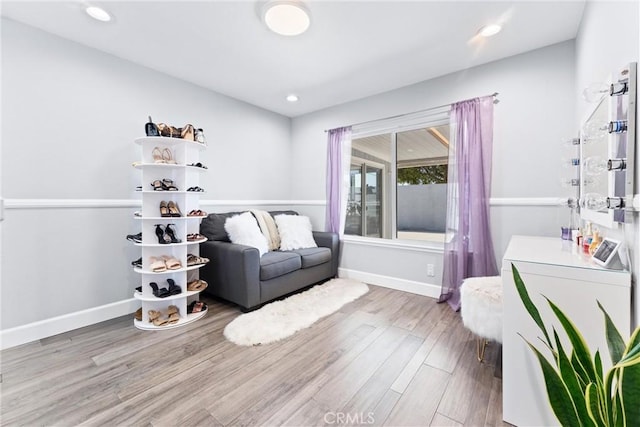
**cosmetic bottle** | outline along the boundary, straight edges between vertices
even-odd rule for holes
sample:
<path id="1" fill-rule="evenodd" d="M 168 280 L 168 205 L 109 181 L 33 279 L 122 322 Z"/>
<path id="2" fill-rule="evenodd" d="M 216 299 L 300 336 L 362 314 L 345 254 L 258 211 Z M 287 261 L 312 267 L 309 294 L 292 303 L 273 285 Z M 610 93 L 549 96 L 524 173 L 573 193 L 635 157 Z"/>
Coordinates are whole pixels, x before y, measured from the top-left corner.
<path id="1" fill-rule="evenodd" d="M 582 243 L 582 249 L 585 254 L 589 254 L 589 248 L 593 238 L 592 223 L 587 221 L 583 236 Z"/>
<path id="2" fill-rule="evenodd" d="M 598 230 L 594 230 L 593 237 L 589 247 L 589 254 L 593 255 L 593 254 L 599 245 L 602 240 L 602 238 L 600 235 Z"/>

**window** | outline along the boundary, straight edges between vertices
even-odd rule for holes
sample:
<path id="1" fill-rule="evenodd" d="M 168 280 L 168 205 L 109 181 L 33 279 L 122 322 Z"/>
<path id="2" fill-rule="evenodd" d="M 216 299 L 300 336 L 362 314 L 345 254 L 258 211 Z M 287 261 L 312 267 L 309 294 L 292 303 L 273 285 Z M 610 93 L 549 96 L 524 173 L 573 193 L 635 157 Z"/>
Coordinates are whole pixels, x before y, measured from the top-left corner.
<path id="1" fill-rule="evenodd" d="M 345 234 L 392 239 L 411 239 L 443 242 L 445 227 L 449 140 L 449 125 L 448 114 L 417 125 L 413 124 L 410 128 L 384 132 L 372 130 L 365 132 L 353 132 L 350 181 Z"/>

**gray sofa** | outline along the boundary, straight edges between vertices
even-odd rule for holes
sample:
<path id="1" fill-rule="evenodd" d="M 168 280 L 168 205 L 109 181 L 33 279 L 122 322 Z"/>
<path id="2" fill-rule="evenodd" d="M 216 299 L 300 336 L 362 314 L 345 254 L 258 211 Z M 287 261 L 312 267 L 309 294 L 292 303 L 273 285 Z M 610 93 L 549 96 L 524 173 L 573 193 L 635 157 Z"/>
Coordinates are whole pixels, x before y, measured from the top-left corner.
<path id="1" fill-rule="evenodd" d="M 257 248 L 231 243 L 224 228 L 225 219 L 242 212 L 210 214 L 201 221 L 200 233 L 207 237 L 208 241 L 200 244 L 200 255 L 209 258 L 210 262 L 200 269 L 200 278 L 208 282 L 208 287 L 204 293 L 238 304 L 245 312 L 259 307 L 265 303 L 333 277 L 337 275 L 339 255 L 339 241 L 337 233 L 313 232 L 313 236 L 319 248 L 308 248 L 291 251 L 271 251 L 260 257 Z M 293 211 L 275 211 L 269 213 L 273 216 L 280 214 L 298 214 Z"/>

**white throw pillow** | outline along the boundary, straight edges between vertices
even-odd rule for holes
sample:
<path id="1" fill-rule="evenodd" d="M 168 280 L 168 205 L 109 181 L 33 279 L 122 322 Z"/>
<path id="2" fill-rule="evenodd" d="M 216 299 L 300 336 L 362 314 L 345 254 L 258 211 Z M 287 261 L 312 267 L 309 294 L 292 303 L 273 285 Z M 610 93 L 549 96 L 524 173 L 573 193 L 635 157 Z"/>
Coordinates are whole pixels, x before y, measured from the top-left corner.
<path id="1" fill-rule="evenodd" d="M 232 243 L 240 244 L 254 247 L 258 249 L 261 256 L 268 251 L 268 244 L 266 239 L 260 230 L 257 221 L 249 211 L 226 219 L 224 227 Z"/>
<path id="2" fill-rule="evenodd" d="M 289 215 L 281 214 L 274 217 L 281 239 L 280 249 L 285 251 L 288 250 L 317 247 L 315 240 L 313 239 L 312 228 L 309 218 L 305 216 Z"/>

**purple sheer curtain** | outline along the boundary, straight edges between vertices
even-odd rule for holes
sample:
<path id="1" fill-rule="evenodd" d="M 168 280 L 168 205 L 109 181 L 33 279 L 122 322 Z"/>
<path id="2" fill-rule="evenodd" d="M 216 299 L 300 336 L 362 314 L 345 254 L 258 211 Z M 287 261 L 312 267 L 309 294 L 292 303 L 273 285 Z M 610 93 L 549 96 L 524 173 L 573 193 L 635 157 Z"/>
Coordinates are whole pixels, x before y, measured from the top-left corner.
<path id="1" fill-rule="evenodd" d="M 449 149 L 449 162 L 446 231 L 444 253 L 443 281 L 440 302 L 447 301 L 454 310 L 460 310 L 460 297 L 459 288 L 465 278 L 498 275 L 490 229 L 489 212 L 489 204 L 491 181 L 491 164 L 493 133 L 493 96 L 463 101 L 452 105 L 451 114 L 454 137 Z"/>
<path id="2" fill-rule="evenodd" d="M 328 134 L 327 155 L 326 188 L 326 196 L 327 200 L 325 220 L 326 224 L 326 230 L 337 233 L 342 236 L 344 232 L 345 221 L 346 217 L 346 207 L 349 184 L 349 171 L 351 151 L 351 126 L 329 130 Z"/>

